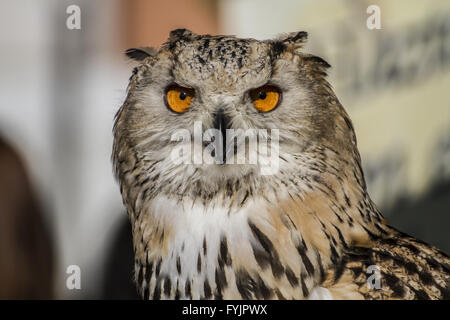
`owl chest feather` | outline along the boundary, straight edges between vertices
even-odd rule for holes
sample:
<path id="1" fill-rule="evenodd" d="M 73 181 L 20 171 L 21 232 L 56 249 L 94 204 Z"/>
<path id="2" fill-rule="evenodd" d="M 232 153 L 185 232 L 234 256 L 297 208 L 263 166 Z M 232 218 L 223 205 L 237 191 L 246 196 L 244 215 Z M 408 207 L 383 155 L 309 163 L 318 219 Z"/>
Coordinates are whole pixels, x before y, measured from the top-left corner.
<path id="1" fill-rule="evenodd" d="M 246 205 L 238 208 L 211 204 L 207 205 L 190 201 L 177 201 L 163 197 L 158 197 L 151 202 L 147 209 L 143 211 L 137 219 L 138 223 L 134 227 L 136 258 L 136 280 L 144 298 L 157 299 L 210 299 L 214 298 L 227 299 L 293 299 L 307 298 L 320 279 L 321 262 L 318 250 L 306 245 L 300 234 L 295 235 L 295 230 L 288 230 L 284 224 L 274 220 L 265 203 L 259 200 L 248 201 Z"/>

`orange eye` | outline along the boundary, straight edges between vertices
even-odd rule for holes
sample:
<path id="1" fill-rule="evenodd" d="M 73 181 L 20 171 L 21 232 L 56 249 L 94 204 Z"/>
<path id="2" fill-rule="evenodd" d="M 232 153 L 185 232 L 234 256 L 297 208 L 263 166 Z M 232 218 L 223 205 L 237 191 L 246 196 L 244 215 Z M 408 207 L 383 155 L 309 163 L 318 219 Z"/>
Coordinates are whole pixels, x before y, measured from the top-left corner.
<path id="1" fill-rule="evenodd" d="M 165 101 L 168 107 L 173 111 L 177 113 L 182 113 L 188 110 L 192 102 L 195 95 L 195 89 L 187 88 L 176 85 L 170 85 L 166 91 Z"/>
<path id="2" fill-rule="evenodd" d="M 280 102 L 281 94 L 281 90 L 275 86 L 270 85 L 266 85 L 259 88 L 254 89 L 250 91 L 250 97 L 252 98 L 255 108 L 261 112 L 268 112 L 276 108 Z"/>

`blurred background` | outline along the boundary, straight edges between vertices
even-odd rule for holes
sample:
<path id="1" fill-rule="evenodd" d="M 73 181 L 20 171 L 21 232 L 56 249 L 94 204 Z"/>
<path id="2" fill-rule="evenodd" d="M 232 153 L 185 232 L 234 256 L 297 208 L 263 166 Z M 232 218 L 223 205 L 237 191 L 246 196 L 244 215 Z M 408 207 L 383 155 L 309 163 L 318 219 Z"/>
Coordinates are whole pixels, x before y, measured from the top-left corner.
<path id="1" fill-rule="evenodd" d="M 308 30 L 309 40 L 305 50 L 325 58 L 333 67 L 330 71 L 330 82 L 354 123 L 369 189 L 373 199 L 393 226 L 450 252 L 450 64 L 450 2 L 446 0 L 353 1 L 349 0 L 128 0 L 39 0 L 0 1 L 0 298 L 50 298 L 69 299 L 136 298 L 132 277 L 132 252 L 131 233 L 110 162 L 113 117 L 124 99 L 128 79 L 134 64 L 123 56 L 125 48 L 141 46 L 159 47 L 167 38 L 169 31 L 176 28 L 187 28 L 197 33 L 226 34 L 262 39 L 271 38 L 283 32 Z M 70 290 L 67 285 L 68 269 L 72 264 L 80 267 L 82 287 Z M 369 29 L 366 22 L 371 15 L 366 9 L 373 4 L 380 7 L 381 29 Z M 72 29 L 75 11 L 67 9 L 72 5 L 79 7 L 79 28 Z"/>

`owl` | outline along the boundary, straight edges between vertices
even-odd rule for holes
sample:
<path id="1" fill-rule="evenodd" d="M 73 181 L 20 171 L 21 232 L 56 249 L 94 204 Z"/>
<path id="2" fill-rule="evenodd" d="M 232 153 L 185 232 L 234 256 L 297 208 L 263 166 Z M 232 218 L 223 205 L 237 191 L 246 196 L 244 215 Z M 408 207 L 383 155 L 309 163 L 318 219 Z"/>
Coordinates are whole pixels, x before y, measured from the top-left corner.
<path id="1" fill-rule="evenodd" d="M 130 79 L 126 99 L 115 117 L 113 155 L 114 168 L 132 227 L 135 262 L 135 281 L 143 299 L 450 299 L 450 258 L 440 250 L 390 227 L 371 199 L 367 190 L 352 122 L 325 78 L 329 64 L 320 57 L 303 52 L 302 47 L 308 37 L 306 32 L 289 33 L 272 40 L 241 39 L 233 36 L 198 35 L 184 28 L 171 31 L 168 41 L 158 50 L 145 47 L 127 50 L 127 56 L 139 62 Z"/>

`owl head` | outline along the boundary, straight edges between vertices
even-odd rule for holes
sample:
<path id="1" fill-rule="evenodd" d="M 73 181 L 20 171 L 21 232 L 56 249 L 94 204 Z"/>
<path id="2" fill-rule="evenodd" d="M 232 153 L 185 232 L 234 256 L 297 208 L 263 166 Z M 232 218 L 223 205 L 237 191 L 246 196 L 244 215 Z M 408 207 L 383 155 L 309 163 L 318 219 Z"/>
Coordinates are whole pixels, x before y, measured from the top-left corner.
<path id="1" fill-rule="evenodd" d="M 191 196 L 209 199 L 220 193 L 224 196 L 244 198 L 251 194 L 290 185 L 297 188 L 307 187 L 308 179 L 330 166 L 336 169 L 345 164 L 359 167 L 359 158 L 352 124 L 325 78 L 329 64 L 321 58 L 300 51 L 307 38 L 307 32 L 288 33 L 274 40 L 239 39 L 233 36 L 197 35 L 185 28 L 171 31 L 168 41 L 158 50 L 144 47 L 126 50 L 127 56 L 139 62 L 130 79 L 127 98 L 117 114 L 114 129 L 113 161 L 126 200 L 135 203 L 161 193 L 177 197 Z"/>

